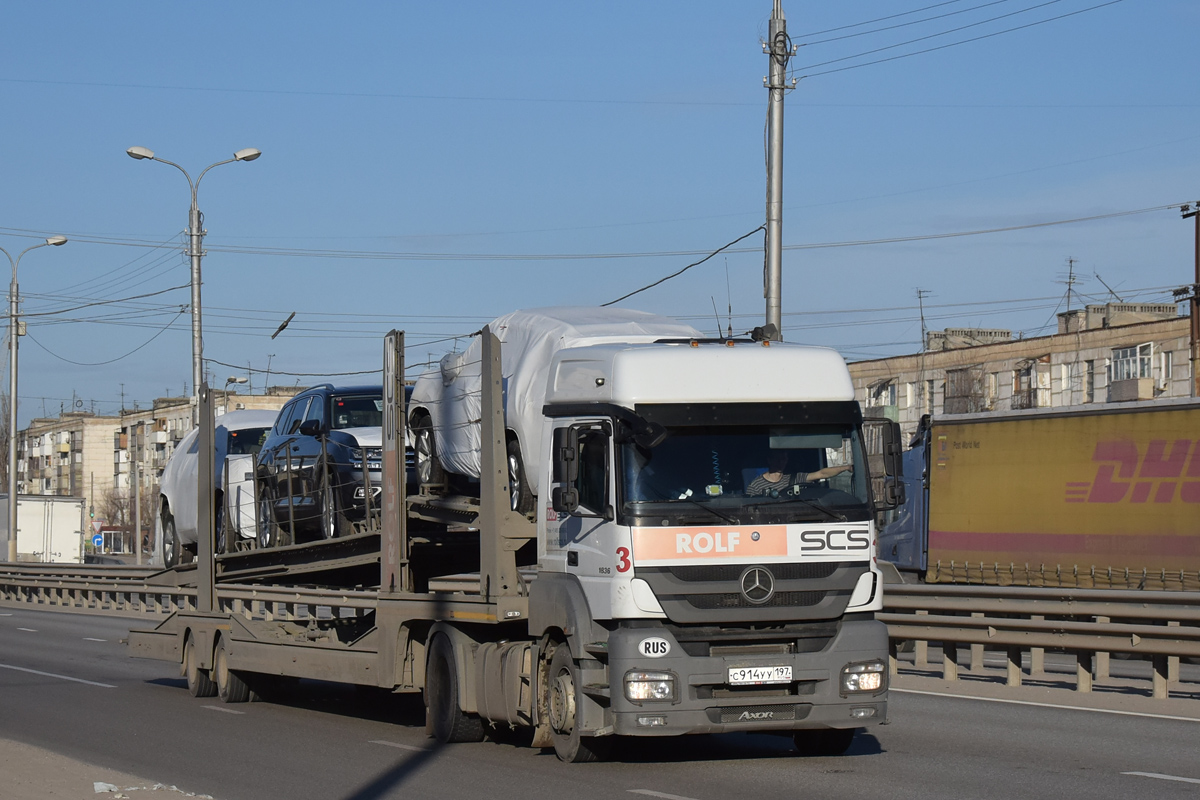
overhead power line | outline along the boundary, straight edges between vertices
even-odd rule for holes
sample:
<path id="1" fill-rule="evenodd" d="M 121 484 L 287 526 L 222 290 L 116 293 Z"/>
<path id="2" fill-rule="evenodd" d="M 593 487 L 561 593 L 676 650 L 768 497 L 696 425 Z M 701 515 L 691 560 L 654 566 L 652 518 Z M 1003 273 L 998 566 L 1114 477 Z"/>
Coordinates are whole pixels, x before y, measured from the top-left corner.
<path id="1" fill-rule="evenodd" d="M 836 58 L 797 69 L 805 70 L 842 62 L 886 51 L 959 32 L 1020 14 L 1025 13 L 1062 2 L 1064 0 L 1046 0 L 1040 3 L 1000 15 L 916 38 L 864 51 L 852 55 Z"/>
<path id="2" fill-rule="evenodd" d="M 130 356 L 136 353 L 148 345 L 169 329 L 185 312 L 181 310 L 175 317 L 152 336 L 140 345 L 120 356 L 99 362 L 83 362 L 70 359 L 55 353 L 40 342 L 27 331 L 25 335 L 40 348 L 53 357 L 64 362 L 79 366 L 99 366 L 114 363 Z"/>
<path id="3" fill-rule="evenodd" d="M 209 246 L 207 251 L 300 258 L 323 258 L 403 261 L 554 261 L 681 257 L 711 255 L 709 250 L 685 250 L 584 253 L 471 253 L 345 250 L 242 246 Z M 1179 201 L 1156 206 L 1087 216 L 981 229 L 868 239 L 783 245 L 783 250 L 792 251 L 901 243 L 994 234 L 1089 222 L 1177 209 L 1182 205 Z M 158 247 L 158 244 L 139 244 L 137 240 L 122 240 L 114 238 L 94 239 L 68 234 L 73 241 L 87 240 L 92 243 Z M 730 247 L 718 252 L 740 253 L 759 252 L 761 248 L 752 247 L 736 248 Z"/>
<path id="4" fill-rule="evenodd" d="M 611 306 L 626 299 L 661 284 L 682 274 L 688 270 L 709 260 L 721 252 L 729 248 L 733 245 L 767 228 L 764 224 L 711 252 L 707 255 L 675 272 L 649 284 L 626 294 L 614 300 L 601 304 L 601 307 Z"/>
<path id="5" fill-rule="evenodd" d="M 1022 25 L 950 43 L 903 54 L 818 72 L 810 72 L 797 77 L 803 78 L 816 77 L 860 68 L 902 59 L 950 48 L 1014 32 L 1085 13 L 1116 4 L 1124 0 L 1109 0 L 1106 2 L 1075 11 Z M 813 68 L 820 64 L 796 69 L 791 74 Z M 860 53 L 857 57 L 861 57 L 868 53 Z"/>
<path id="6" fill-rule="evenodd" d="M 960 15 L 988 7 L 1012 1 L 1013 0 L 991 0 L 980 5 L 923 18 L 874 29 L 813 41 L 805 42 L 803 46 L 813 46 L 826 43 L 875 34 L 945 18 Z M 866 23 L 859 23 L 850 27 L 858 27 Z M 985 20 L 984 22 L 993 21 L 996 17 L 991 20 Z M 808 34 L 809 38 L 816 34 Z M 1057 3 L 1060 0 L 1052 0 Z M 892 15 L 894 17 L 904 15 Z"/>

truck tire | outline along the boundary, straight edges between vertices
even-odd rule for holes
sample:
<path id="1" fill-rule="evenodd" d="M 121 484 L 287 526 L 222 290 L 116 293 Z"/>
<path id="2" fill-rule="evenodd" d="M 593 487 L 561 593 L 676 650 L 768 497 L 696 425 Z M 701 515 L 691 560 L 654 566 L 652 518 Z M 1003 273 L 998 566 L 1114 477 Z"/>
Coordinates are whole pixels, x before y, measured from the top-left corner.
<path id="1" fill-rule="evenodd" d="M 173 569 L 180 564 L 181 548 L 173 517 L 165 506 L 162 512 L 162 534 L 161 549 L 165 569 Z"/>
<path id="2" fill-rule="evenodd" d="M 412 419 L 412 432 L 416 477 L 421 486 L 435 485 L 440 486 L 445 483 L 445 474 L 437 454 L 437 446 L 431 419 L 426 413 L 420 413 Z"/>
<path id="3" fill-rule="evenodd" d="M 441 744 L 482 741 L 484 737 L 483 721 L 477 716 L 464 713 L 460 708 L 457 670 L 453 648 L 445 635 L 435 635 L 428 652 L 424 693 L 428 723 L 427 728 Z"/>
<path id="4" fill-rule="evenodd" d="M 223 703 L 239 703 L 248 701 L 250 696 L 250 690 L 248 686 L 237 673 L 229 669 L 226 640 L 222 637 L 214 654 L 212 673 L 218 696 Z"/>
<path id="5" fill-rule="evenodd" d="M 198 698 L 215 696 L 216 692 L 216 686 L 210 678 L 208 671 L 199 668 L 195 648 L 195 640 L 193 636 L 188 636 L 184 649 L 182 667 L 188 690 L 191 695 Z"/>
<path id="6" fill-rule="evenodd" d="M 849 729 L 812 729 L 795 731 L 793 735 L 793 741 L 800 755 L 813 756 L 841 756 L 849 749 L 857 729 Z"/>
<path id="7" fill-rule="evenodd" d="M 510 507 L 512 511 L 525 514 L 533 510 L 534 499 L 528 484 L 521 454 L 520 442 L 515 438 L 508 438 L 507 446 L 508 479 L 510 483 Z"/>
<path id="8" fill-rule="evenodd" d="M 586 763 L 606 760 L 612 745 L 612 737 L 603 738 L 581 736 L 579 732 L 580 708 L 583 698 L 578 681 L 578 670 L 568 645 L 564 643 L 554 649 L 546 676 L 546 696 L 544 706 L 547 711 L 553 745 L 557 757 L 565 763 Z"/>

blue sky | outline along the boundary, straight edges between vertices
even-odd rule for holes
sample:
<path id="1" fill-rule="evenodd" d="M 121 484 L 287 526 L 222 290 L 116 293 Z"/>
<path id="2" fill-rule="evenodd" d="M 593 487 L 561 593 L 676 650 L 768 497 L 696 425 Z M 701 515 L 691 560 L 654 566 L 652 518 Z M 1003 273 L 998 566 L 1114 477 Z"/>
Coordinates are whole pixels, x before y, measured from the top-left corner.
<path id="1" fill-rule="evenodd" d="M 143 145 L 193 173 L 245 147 L 260 148 L 262 159 L 217 167 L 203 180 L 205 352 L 214 380 L 246 374 L 260 392 L 269 362 L 272 383 L 309 385 L 320 375 L 378 368 L 382 334 L 393 327 L 408 331 L 410 364 L 438 356 L 490 318 L 524 306 L 604 303 L 678 269 L 763 223 L 766 56 L 761 53 L 771 2 L 523 3 L 23 3 L 5 7 L 6 47 L 0 51 L 0 245 L 14 255 L 39 237 L 63 232 L 72 242 L 26 255 L 19 274 L 29 334 L 21 343 L 20 422 L 73 405 L 106 413 L 182 391 L 190 378 L 188 291 L 182 244 L 189 198 L 184 177 L 169 166 L 127 158 L 126 147 Z M 1101 0 L 925 0 L 825 3 L 784 0 L 799 85 L 785 101 L 784 338 L 837 347 L 851 360 L 915 351 L 920 338 L 915 289 L 925 288 L 929 328 L 979 326 L 1042 334 L 1063 298 L 1068 257 L 1083 278 L 1071 303 L 1108 297 L 1096 273 L 1124 299 L 1161 303 L 1192 277 L 1192 233 L 1175 208 L 1035 229 L 1021 226 L 1155 208 L 1200 199 L 1200 101 L 1195 72 L 1200 6 L 1191 0 Z M 761 238 L 621 304 L 684 318 L 714 333 L 713 304 L 738 333 L 763 321 Z M 857 65 L 990 34 L 988 38 L 872 65 Z M 1002 233 L 935 239 L 931 235 L 1016 227 Z M 293 310 L 297 317 L 276 340 L 269 334 Z M 914 242 L 844 246 L 901 236 Z"/>

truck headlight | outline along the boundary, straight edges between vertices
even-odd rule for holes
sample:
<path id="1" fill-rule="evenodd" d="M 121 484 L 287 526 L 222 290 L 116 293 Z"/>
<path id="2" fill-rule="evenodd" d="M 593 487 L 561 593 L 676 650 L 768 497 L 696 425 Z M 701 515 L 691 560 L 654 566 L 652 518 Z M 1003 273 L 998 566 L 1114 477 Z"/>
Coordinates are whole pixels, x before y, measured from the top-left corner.
<path id="1" fill-rule="evenodd" d="M 841 690 L 842 694 L 855 693 L 876 693 L 882 690 L 884 683 L 885 663 L 880 660 L 847 664 L 841 671 Z"/>
<path id="2" fill-rule="evenodd" d="M 630 671 L 625 674 L 624 681 L 625 696 L 629 701 L 640 704 L 644 702 L 674 702 L 676 698 L 676 679 L 672 673 L 662 672 Z"/>

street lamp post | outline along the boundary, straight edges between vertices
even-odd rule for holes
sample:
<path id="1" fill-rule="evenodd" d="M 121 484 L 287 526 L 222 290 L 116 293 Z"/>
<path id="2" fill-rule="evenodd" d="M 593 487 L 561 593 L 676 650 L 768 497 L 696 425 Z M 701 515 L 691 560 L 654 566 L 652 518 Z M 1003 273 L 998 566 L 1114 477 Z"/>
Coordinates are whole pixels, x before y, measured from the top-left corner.
<path id="1" fill-rule="evenodd" d="M 5 249 L 0 249 L 9 260 L 12 268 L 12 276 L 10 286 L 10 341 L 8 438 L 8 479 L 7 483 L 8 497 L 8 536 L 7 561 L 17 562 L 17 509 L 18 505 L 17 472 L 17 439 L 18 340 L 19 336 L 19 293 L 17 276 L 18 266 L 23 256 L 31 250 L 46 246 L 60 246 L 68 242 L 65 236 L 55 235 L 22 251 L 15 260 Z"/>
<path id="2" fill-rule="evenodd" d="M 192 358 L 193 418 L 196 413 L 199 387 L 203 380 L 203 357 L 201 301 L 201 260 L 203 255 L 202 242 L 204 235 L 202 214 L 198 208 L 197 195 L 199 183 L 207 172 L 217 166 L 238 161 L 253 161 L 261 156 L 261 150 L 248 148 L 237 151 L 232 158 L 211 164 L 202 171 L 194 182 L 187 171 L 176 163 L 157 157 L 154 152 L 145 147 L 135 146 L 127 149 L 127 154 L 137 160 L 154 160 L 177 168 L 188 179 L 191 195 L 188 235 L 189 239 L 188 252 L 191 265 L 190 279 L 192 319 Z"/>

